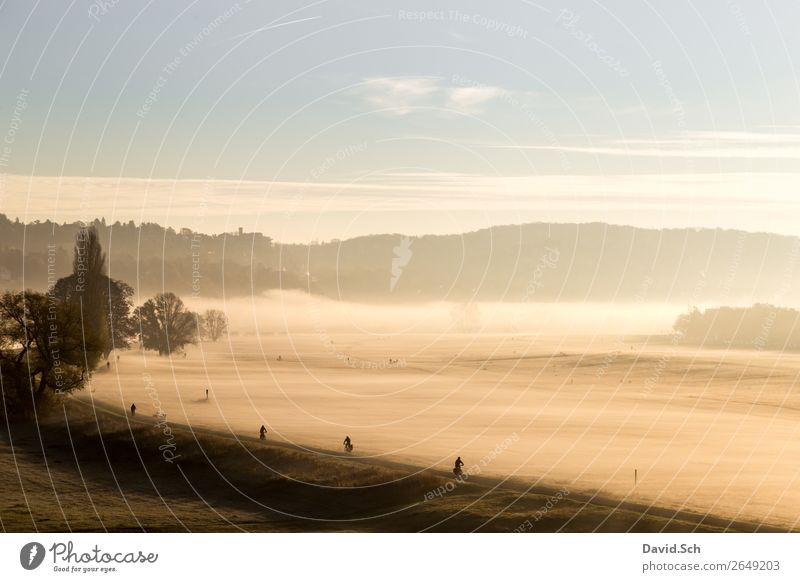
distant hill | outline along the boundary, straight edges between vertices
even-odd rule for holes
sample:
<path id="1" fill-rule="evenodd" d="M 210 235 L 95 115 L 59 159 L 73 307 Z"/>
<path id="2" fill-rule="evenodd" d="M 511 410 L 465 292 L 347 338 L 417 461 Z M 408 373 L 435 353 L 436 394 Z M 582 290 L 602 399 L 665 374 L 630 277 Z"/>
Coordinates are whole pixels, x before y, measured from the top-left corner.
<path id="1" fill-rule="evenodd" d="M 109 257 L 110 276 L 125 280 L 146 295 L 166 288 L 183 295 L 213 297 L 245 295 L 276 289 L 301 289 L 338 299 L 376 302 L 467 301 L 604 301 L 750 304 L 754 302 L 794 303 L 794 296 L 800 297 L 800 241 L 797 237 L 714 229 L 648 229 L 602 224 L 532 224 L 494 227 L 461 235 L 433 235 L 406 238 L 400 235 L 376 235 L 312 245 L 280 245 L 261 233 L 203 234 L 164 228 L 156 224 L 106 223 L 95 221 Z M 0 287 L 46 287 L 49 257 L 58 277 L 71 271 L 71 245 L 79 225 L 44 222 L 25 225 L 0 215 Z"/>

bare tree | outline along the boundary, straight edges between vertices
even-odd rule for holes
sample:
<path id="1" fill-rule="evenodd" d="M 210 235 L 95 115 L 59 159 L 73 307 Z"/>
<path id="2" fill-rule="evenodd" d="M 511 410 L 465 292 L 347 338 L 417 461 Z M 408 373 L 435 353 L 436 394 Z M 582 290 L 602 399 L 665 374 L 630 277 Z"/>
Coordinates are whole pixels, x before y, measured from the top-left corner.
<path id="1" fill-rule="evenodd" d="M 186 344 L 195 343 L 198 335 L 198 316 L 185 308 L 183 301 L 175 293 L 168 292 L 157 295 L 135 310 L 134 316 L 139 325 L 141 344 L 145 349 L 156 350 L 161 355 L 168 355 L 174 352 L 182 350 Z"/>
<path id="2" fill-rule="evenodd" d="M 202 317 L 202 328 L 204 337 L 206 337 L 215 342 L 227 333 L 227 318 L 224 312 L 216 309 L 210 309 L 205 311 Z"/>

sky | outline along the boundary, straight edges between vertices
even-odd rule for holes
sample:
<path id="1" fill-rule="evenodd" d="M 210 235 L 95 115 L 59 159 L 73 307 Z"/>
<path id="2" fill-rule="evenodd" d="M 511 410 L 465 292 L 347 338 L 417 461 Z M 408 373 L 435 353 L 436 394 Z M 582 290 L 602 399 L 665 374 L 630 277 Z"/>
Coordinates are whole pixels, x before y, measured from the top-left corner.
<path id="1" fill-rule="evenodd" d="M 800 54 L 800 5 L 793 1 L 613 2 L 344 1 L 288 2 L 77 0 L 57 4 L 17 0 L 0 0 L 0 212 L 25 220 L 149 221 L 208 232 L 257 230 L 285 242 L 339 239 L 373 233 L 460 233 L 498 224 L 533 222 L 605 222 L 654 228 L 692 226 L 800 234 L 800 87 L 795 62 Z"/>

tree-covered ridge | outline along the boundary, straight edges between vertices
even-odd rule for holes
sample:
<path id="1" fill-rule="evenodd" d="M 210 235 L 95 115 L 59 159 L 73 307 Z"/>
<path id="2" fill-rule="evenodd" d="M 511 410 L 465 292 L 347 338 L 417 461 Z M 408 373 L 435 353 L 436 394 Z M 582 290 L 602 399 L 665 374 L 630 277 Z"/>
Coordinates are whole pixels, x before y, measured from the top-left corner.
<path id="1" fill-rule="evenodd" d="M 311 244 L 281 244 L 260 233 L 203 234 L 185 229 L 178 231 L 149 223 L 138 225 L 132 222 L 108 224 L 99 219 L 92 223 L 107 254 L 108 277 L 128 283 L 136 293 L 137 301 L 166 289 L 184 296 L 221 297 L 250 296 L 276 289 L 300 290 L 341 300 L 382 302 L 477 301 L 531 301 L 721 303 L 726 299 L 751 302 L 771 301 L 777 288 L 787 296 L 800 293 L 800 239 L 782 235 L 715 229 L 648 229 L 605 224 L 533 224 L 498 226 L 462 234 L 407 237 L 397 234 L 382 234 Z M 44 289 L 47 281 L 48 253 L 52 252 L 58 277 L 69 275 L 73 242 L 80 225 L 45 222 L 26 225 L 0 216 L 0 287 Z"/>
<path id="2" fill-rule="evenodd" d="M 673 327 L 687 343 L 712 347 L 732 347 L 750 349 L 764 349 L 779 350 L 800 348 L 800 311 L 794 309 L 766 304 L 756 304 L 750 307 L 720 307 L 701 310 L 694 307 L 678 317 Z"/>

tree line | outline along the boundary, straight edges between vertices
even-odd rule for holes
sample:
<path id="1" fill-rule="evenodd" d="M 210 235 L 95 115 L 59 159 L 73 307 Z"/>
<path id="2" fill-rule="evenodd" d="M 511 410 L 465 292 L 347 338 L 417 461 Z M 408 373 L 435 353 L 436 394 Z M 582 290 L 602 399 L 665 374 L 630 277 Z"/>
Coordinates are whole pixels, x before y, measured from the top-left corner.
<path id="1" fill-rule="evenodd" d="M 79 230 L 74 243 L 71 275 L 54 279 L 56 257 L 50 257 L 47 291 L 5 291 L 0 298 L 0 389 L 3 407 L 0 415 L 9 418 L 30 416 L 56 395 L 71 393 L 84 387 L 93 370 L 114 351 L 128 348 L 136 341 L 142 349 L 156 351 L 163 356 L 184 350 L 186 345 L 196 343 L 201 337 L 216 341 L 227 332 L 227 318 L 222 311 L 211 309 L 202 314 L 190 311 L 176 294 L 169 292 L 159 293 L 134 309 L 134 291 L 130 285 L 107 275 L 106 258 L 96 228 L 91 226 Z"/>
<path id="2" fill-rule="evenodd" d="M 526 301 L 532 278 L 536 279 L 535 301 L 624 301 L 717 303 L 720 297 L 747 296 L 762 301 L 771 301 L 777 287 L 785 288 L 787 296 L 800 288 L 800 269 L 788 270 L 796 255 L 797 237 L 714 229 L 649 229 L 594 223 L 577 225 L 545 223 L 493 227 L 463 234 L 410 237 L 409 256 L 401 277 L 393 277 L 395 249 L 405 237 L 398 234 L 373 235 L 316 244 L 285 244 L 257 232 L 206 234 L 186 229 L 178 230 L 152 223 L 106 222 L 100 219 L 92 221 L 108 251 L 114 277 L 136 283 L 137 292 L 148 296 L 165 289 L 181 294 L 209 297 L 246 297 L 272 290 L 296 290 L 346 301 L 388 302 L 471 301 Z M 48 245 L 55 245 L 61 277 L 68 274 L 69 253 L 80 223 L 16 222 L 0 214 L 0 286 L 18 289 L 30 287 L 42 291 L 46 286 Z M 535 277 L 543 259 L 557 256 L 558 261 L 550 261 L 541 279 Z M 202 284 L 194 288 L 192 275 L 198 264 L 202 266 Z"/>
<path id="3" fill-rule="evenodd" d="M 755 304 L 750 307 L 721 307 L 702 310 L 692 306 L 686 313 L 679 315 L 672 328 L 688 343 L 713 347 L 734 347 L 750 349 L 800 349 L 800 312 L 794 309 L 765 304 Z"/>

